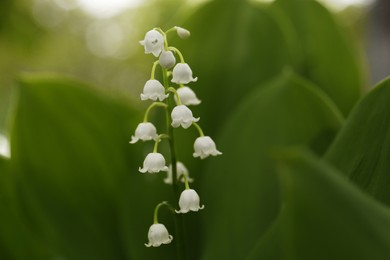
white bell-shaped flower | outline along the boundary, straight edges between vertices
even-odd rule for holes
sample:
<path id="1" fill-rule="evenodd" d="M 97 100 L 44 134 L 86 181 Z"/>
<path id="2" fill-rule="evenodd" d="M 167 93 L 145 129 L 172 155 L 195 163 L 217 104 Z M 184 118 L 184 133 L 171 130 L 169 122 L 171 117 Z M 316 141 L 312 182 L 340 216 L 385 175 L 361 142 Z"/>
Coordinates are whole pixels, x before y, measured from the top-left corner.
<path id="1" fill-rule="evenodd" d="M 150 226 L 148 233 L 148 238 L 149 242 L 144 246 L 151 247 L 158 247 L 162 244 L 170 244 L 173 239 L 173 238 L 168 232 L 167 228 L 163 224 L 157 223 Z"/>
<path id="2" fill-rule="evenodd" d="M 152 140 L 157 140 L 158 137 L 156 128 L 152 123 L 148 122 L 143 122 L 138 125 L 135 131 L 135 135 L 131 137 L 133 139 L 129 142 L 132 144 L 136 143 L 139 140 L 145 141 Z"/>
<path id="3" fill-rule="evenodd" d="M 140 94 L 141 100 L 145 100 L 149 99 L 155 101 L 158 99 L 160 101 L 162 101 L 169 96 L 169 94 L 165 94 L 165 89 L 163 85 L 158 81 L 153 79 L 149 79 L 145 84 L 143 89 L 143 93 Z"/>
<path id="4" fill-rule="evenodd" d="M 190 88 L 186 86 L 185 86 L 177 89 L 177 94 L 178 94 L 182 104 L 185 105 L 199 105 L 201 102 L 202 101 L 198 99 L 194 91 Z M 177 99 L 175 95 L 175 100 L 177 103 Z"/>
<path id="5" fill-rule="evenodd" d="M 197 138 L 194 143 L 194 150 L 195 152 L 193 154 L 194 157 L 200 157 L 202 160 L 210 155 L 214 156 L 221 155 L 222 153 L 216 149 L 216 145 L 214 141 L 208 136 L 203 136 Z"/>
<path id="6" fill-rule="evenodd" d="M 185 182 L 185 179 L 181 177 L 183 176 L 183 175 L 187 177 L 188 182 L 193 182 L 193 179 L 189 177 L 189 172 L 188 170 L 182 162 L 178 161 L 176 165 L 177 165 L 177 177 L 178 181 L 180 178 L 182 182 Z M 173 183 L 172 176 L 172 165 L 170 165 L 167 173 L 167 177 L 163 181 L 167 184 L 171 184 Z"/>
<path id="7" fill-rule="evenodd" d="M 197 77 L 195 78 L 193 78 L 192 71 L 188 64 L 186 63 L 177 63 L 172 72 L 173 76 L 171 81 L 174 83 L 181 84 L 187 84 L 190 82 L 195 82 L 197 81 Z"/>
<path id="8" fill-rule="evenodd" d="M 194 118 L 192 112 L 187 106 L 183 105 L 181 105 L 174 107 L 171 114 L 172 120 L 172 127 L 176 128 L 180 126 L 180 125 L 185 129 L 189 128 L 192 124 L 194 122 L 198 122 L 200 118 Z"/>
<path id="9" fill-rule="evenodd" d="M 190 211 L 195 211 L 195 212 L 203 209 L 205 205 L 200 206 L 200 200 L 199 196 L 195 190 L 191 189 L 187 189 L 182 192 L 180 196 L 179 201 L 180 210 L 175 210 L 176 213 L 186 213 Z"/>
<path id="10" fill-rule="evenodd" d="M 165 159 L 162 154 L 153 152 L 154 153 L 149 153 L 146 157 L 143 163 L 143 168 L 140 167 L 139 170 L 142 173 L 147 173 L 145 172 L 152 173 L 157 173 L 161 171 L 168 171 L 168 167 L 165 165 L 166 163 Z"/>
<path id="11" fill-rule="evenodd" d="M 179 37 L 182 39 L 187 39 L 190 35 L 190 31 L 188 31 L 188 30 L 181 27 L 175 26 L 175 28 Z"/>
<path id="12" fill-rule="evenodd" d="M 159 58 L 159 63 L 163 68 L 168 69 L 172 68 L 175 64 L 176 63 L 176 59 L 172 51 L 162 51 L 162 52 Z"/>
<path id="13" fill-rule="evenodd" d="M 162 34 L 155 30 L 149 30 L 145 35 L 145 36 L 144 40 L 140 41 L 140 44 L 144 46 L 146 55 L 147 54 L 151 53 L 155 56 L 158 57 L 163 49 L 164 49 L 164 38 Z"/>

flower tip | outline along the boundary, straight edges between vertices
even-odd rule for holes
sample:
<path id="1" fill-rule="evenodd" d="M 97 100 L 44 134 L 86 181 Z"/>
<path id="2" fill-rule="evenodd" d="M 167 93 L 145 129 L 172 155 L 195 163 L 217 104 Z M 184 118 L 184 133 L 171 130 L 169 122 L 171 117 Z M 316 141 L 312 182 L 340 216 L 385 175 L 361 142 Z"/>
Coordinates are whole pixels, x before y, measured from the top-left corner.
<path id="1" fill-rule="evenodd" d="M 143 47 L 145 45 L 145 41 L 143 40 L 139 41 L 139 42 Z"/>
<path id="2" fill-rule="evenodd" d="M 131 141 L 128 142 L 131 144 L 135 144 L 139 139 L 133 136 L 130 138 L 132 138 Z"/>
<path id="3" fill-rule="evenodd" d="M 143 168 L 139 167 L 139 172 L 144 173 L 146 173 L 147 170 Z"/>

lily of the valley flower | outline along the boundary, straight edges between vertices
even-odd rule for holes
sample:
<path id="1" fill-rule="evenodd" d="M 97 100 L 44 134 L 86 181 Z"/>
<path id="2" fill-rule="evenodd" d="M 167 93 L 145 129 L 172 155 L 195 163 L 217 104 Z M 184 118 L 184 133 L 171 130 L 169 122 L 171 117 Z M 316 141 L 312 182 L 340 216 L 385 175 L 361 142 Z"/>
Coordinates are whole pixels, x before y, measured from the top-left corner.
<path id="1" fill-rule="evenodd" d="M 214 156 L 221 155 L 222 153 L 216 149 L 216 145 L 214 141 L 208 136 L 201 136 L 196 139 L 194 143 L 194 151 L 193 156 L 196 157 L 200 157 L 202 160 L 210 155 Z"/>
<path id="2" fill-rule="evenodd" d="M 162 52 L 159 58 L 159 63 L 163 68 L 168 69 L 172 68 L 175 64 L 176 63 L 176 59 L 172 52 L 173 51 L 162 51 Z"/>
<path id="3" fill-rule="evenodd" d="M 129 142 L 132 144 L 136 143 L 139 140 L 145 141 L 152 140 L 157 140 L 158 137 L 156 128 L 152 123 L 148 122 L 143 122 L 138 125 L 135 131 L 135 135 L 131 137 L 133 139 Z"/>
<path id="4" fill-rule="evenodd" d="M 162 101 L 169 96 L 169 94 L 165 94 L 165 89 L 163 85 L 158 81 L 153 79 L 150 79 L 145 83 L 143 91 L 144 92 L 140 94 L 141 100 L 145 100 L 149 99 L 155 101 L 158 99 L 158 100 Z"/>
<path id="5" fill-rule="evenodd" d="M 172 80 L 170 80 L 174 83 L 181 84 L 187 84 L 190 82 L 195 82 L 197 81 L 197 77 L 195 78 L 193 78 L 192 71 L 188 64 L 186 63 L 177 63 L 172 72 L 173 76 Z"/>
<path id="6" fill-rule="evenodd" d="M 201 102 L 202 101 L 198 99 L 194 91 L 190 88 L 186 86 L 182 87 L 181 86 L 178 90 L 177 88 L 177 94 L 178 94 L 182 104 L 185 105 L 199 105 Z M 175 100 L 177 103 L 177 99 L 175 95 Z"/>
<path id="7" fill-rule="evenodd" d="M 147 54 L 151 53 L 155 56 L 158 57 L 163 49 L 164 49 L 164 38 L 162 34 L 155 30 L 151 30 L 146 33 L 144 40 L 140 41 L 140 44 L 144 46 L 146 55 Z"/>
<path id="8" fill-rule="evenodd" d="M 178 161 L 176 165 L 177 165 L 177 177 L 178 181 L 180 178 L 183 183 L 185 180 L 185 179 L 181 177 L 184 175 L 187 177 L 188 182 L 193 182 L 193 179 L 189 177 L 189 172 L 188 170 L 182 162 Z M 163 181 L 167 184 L 171 184 L 173 183 L 172 176 L 172 165 L 170 165 L 167 173 L 167 177 Z"/>
<path id="9" fill-rule="evenodd" d="M 187 106 L 183 105 L 180 105 L 175 107 L 172 111 L 171 115 L 172 119 L 172 124 L 171 122 L 172 127 L 176 128 L 180 126 L 180 125 L 185 129 L 189 128 L 192 124 L 194 122 L 198 122 L 200 118 L 194 118 L 192 112 Z"/>
<path id="10" fill-rule="evenodd" d="M 175 26 L 175 28 L 177 31 L 178 36 L 182 39 L 187 39 L 190 35 L 190 31 L 188 31 L 188 30 L 181 27 Z"/>
<path id="11" fill-rule="evenodd" d="M 173 239 L 173 238 L 168 232 L 167 228 L 163 224 L 157 223 L 150 226 L 148 234 L 148 238 L 149 242 L 144 246 L 151 247 L 158 247 L 162 244 L 170 244 Z"/>
<path id="12" fill-rule="evenodd" d="M 179 201 L 180 210 L 175 210 L 176 213 L 186 213 L 190 211 L 195 211 L 195 212 L 203 209 L 205 205 L 200 206 L 200 200 L 199 196 L 195 190 L 191 189 L 187 189 L 182 192 L 180 196 Z"/>
<path id="13" fill-rule="evenodd" d="M 162 154 L 154 152 L 153 153 L 149 153 L 146 157 L 143 163 L 143 168 L 140 167 L 139 170 L 142 173 L 147 173 L 145 172 L 152 173 L 157 173 L 161 171 L 168 171 L 168 167 L 164 164 L 166 164 L 165 159 Z"/>

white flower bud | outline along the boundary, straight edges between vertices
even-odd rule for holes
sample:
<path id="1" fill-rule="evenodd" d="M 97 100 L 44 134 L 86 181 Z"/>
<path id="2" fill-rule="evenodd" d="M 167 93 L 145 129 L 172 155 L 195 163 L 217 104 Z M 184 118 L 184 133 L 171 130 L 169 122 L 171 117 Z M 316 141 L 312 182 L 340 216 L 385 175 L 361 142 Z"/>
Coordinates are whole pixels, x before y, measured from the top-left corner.
<path id="1" fill-rule="evenodd" d="M 133 139 L 129 142 L 132 144 L 136 143 L 139 140 L 145 141 L 152 140 L 157 140 L 158 137 L 156 128 L 152 123 L 148 122 L 143 122 L 138 125 L 135 131 L 135 135 L 131 137 Z"/>
<path id="2" fill-rule="evenodd" d="M 165 94 L 165 88 L 159 81 L 152 79 L 146 82 L 143 89 L 143 93 L 141 93 L 140 98 L 141 96 L 141 100 L 145 100 L 149 99 L 155 101 L 158 99 L 158 100 L 162 101 L 169 96 L 169 94 Z"/>
<path id="3" fill-rule="evenodd" d="M 190 35 L 190 31 L 188 31 L 188 30 L 181 27 L 175 26 L 175 28 L 177 31 L 178 36 L 182 39 L 187 39 Z"/>
<path id="4" fill-rule="evenodd" d="M 187 106 L 183 105 L 181 105 L 174 107 L 171 114 L 172 120 L 172 127 L 176 128 L 180 126 L 180 125 L 185 129 L 189 128 L 192 124 L 194 122 L 198 122 L 200 118 L 194 118 L 192 112 Z"/>
<path id="5" fill-rule="evenodd" d="M 192 89 L 186 86 L 185 86 L 177 89 L 177 92 L 181 101 L 183 105 L 199 105 L 201 102 L 202 101 L 198 99 L 196 95 Z M 177 99 L 175 95 L 175 100 L 177 103 Z"/>
<path id="6" fill-rule="evenodd" d="M 165 164 L 165 159 L 162 154 L 158 153 L 149 153 L 146 157 L 143 163 L 143 168 L 140 167 L 139 170 L 142 173 L 147 173 L 145 172 L 152 173 L 157 173 L 161 171 L 168 171 L 168 167 Z"/>
<path id="7" fill-rule="evenodd" d="M 200 206 L 200 200 L 199 196 L 195 190 L 191 189 L 187 189 L 182 192 L 180 196 L 179 201 L 180 210 L 175 210 L 176 213 L 186 213 L 190 211 L 195 211 L 195 212 L 203 209 L 205 205 Z"/>
<path id="8" fill-rule="evenodd" d="M 140 41 L 140 44 L 144 46 L 146 55 L 147 54 L 151 53 L 156 57 L 158 57 L 163 49 L 164 49 L 164 38 L 162 34 L 155 30 L 151 30 L 146 33 L 144 40 Z"/>
<path id="9" fill-rule="evenodd" d="M 172 68 L 175 65 L 176 61 L 174 54 L 170 51 L 163 51 L 160 56 L 159 61 L 160 64 L 163 68 L 168 69 Z"/>
<path id="10" fill-rule="evenodd" d="M 195 152 L 193 154 L 194 157 L 199 157 L 202 159 L 206 158 L 210 155 L 214 156 L 221 155 L 222 153 L 216 149 L 216 146 L 213 140 L 208 136 L 203 136 L 197 138 L 194 143 L 194 148 Z"/>
<path id="11" fill-rule="evenodd" d="M 181 84 L 187 84 L 190 82 L 195 82 L 197 81 L 197 77 L 195 78 L 193 78 L 192 71 L 188 64 L 186 63 L 177 63 L 172 72 L 173 76 L 171 81 L 174 83 Z"/>
<path id="12" fill-rule="evenodd" d="M 189 172 L 182 162 L 178 161 L 177 164 L 177 177 L 178 181 L 180 178 L 183 183 L 185 182 L 185 179 L 181 177 L 183 176 L 183 175 L 187 177 L 188 182 L 193 182 L 193 179 L 189 177 Z M 173 183 L 172 178 L 172 165 L 170 165 L 167 173 L 167 177 L 163 181 L 167 184 L 171 184 Z"/>
<path id="13" fill-rule="evenodd" d="M 173 238 L 168 232 L 167 228 L 162 224 L 158 223 L 155 224 L 151 225 L 150 229 L 149 227 L 148 237 L 149 243 L 144 245 L 148 247 L 154 246 L 152 247 L 158 247 L 162 244 L 170 244 Z"/>

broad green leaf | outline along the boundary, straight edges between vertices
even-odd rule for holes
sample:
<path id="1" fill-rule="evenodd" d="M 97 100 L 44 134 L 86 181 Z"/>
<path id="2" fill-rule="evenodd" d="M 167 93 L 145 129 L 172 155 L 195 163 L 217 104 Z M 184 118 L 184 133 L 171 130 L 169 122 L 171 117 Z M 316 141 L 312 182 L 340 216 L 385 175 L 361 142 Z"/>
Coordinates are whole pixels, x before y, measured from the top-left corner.
<path id="1" fill-rule="evenodd" d="M 283 257 L 278 259 L 321 260 L 342 260 L 347 259 L 364 260 L 368 259 L 377 260 L 387 259 L 390 254 L 390 213 L 389 209 L 378 203 L 361 191 L 344 177 L 339 172 L 310 153 L 301 149 L 290 149 L 281 154 L 279 163 L 280 169 L 281 190 L 283 201 L 279 225 Z M 260 254 L 258 259 L 263 259 Z"/>
<path id="2" fill-rule="evenodd" d="M 348 39 L 329 11 L 316 1 L 308 0 L 292 0 L 284 1 L 278 0 L 272 5 L 271 10 L 279 12 L 279 16 L 286 16 L 295 29 L 297 37 L 293 38 L 300 44 L 295 44 L 296 53 L 300 53 L 300 57 L 298 58 L 301 62 L 294 68 L 298 73 L 313 82 L 324 90 L 336 104 L 344 115 L 347 115 L 359 97 L 364 83 L 362 79 L 356 48 Z"/>
<path id="3" fill-rule="evenodd" d="M 167 257 L 174 254 L 174 246 L 160 248 L 156 250 L 147 249 L 144 245 L 147 240 L 147 232 L 152 220 L 154 206 L 163 200 L 171 200 L 171 190 L 162 184 L 163 175 L 143 175 L 138 172 L 138 167 L 142 165 L 143 154 L 148 153 L 150 147 L 146 145 L 144 153 L 140 149 L 142 144 L 129 145 L 128 142 L 140 118 L 138 112 L 119 101 L 105 96 L 79 82 L 56 76 L 35 76 L 31 75 L 22 78 L 19 91 L 18 106 L 12 134 L 12 164 L 14 171 L 13 179 L 21 213 L 25 221 L 38 241 L 46 246 L 47 259 L 59 258 L 74 259 L 154 259 L 158 257 Z M 168 215 L 166 221 L 168 228 L 173 228 Z M 28 259 L 44 259 L 39 256 L 32 256 Z M 161 221 L 165 220 L 166 215 L 162 214 Z"/>
<path id="4" fill-rule="evenodd" d="M 206 207 L 203 213 L 204 228 L 202 241 L 203 245 L 202 259 L 244 259 L 278 214 L 279 206 L 279 196 L 275 166 L 271 156 L 274 149 L 288 145 L 298 144 L 310 147 L 320 155 L 324 151 L 341 125 L 343 120 L 336 108 L 326 96 L 315 86 L 289 73 L 285 73 L 276 79 L 248 94 L 248 98 L 243 101 L 236 112 L 230 115 L 228 123 L 224 125 L 223 132 L 216 142 L 223 154 L 219 157 L 209 159 L 208 167 L 199 175 L 201 179 L 201 198 Z"/>
<path id="5" fill-rule="evenodd" d="M 353 110 L 345 125 L 325 155 L 325 159 L 335 166 L 347 175 L 350 179 L 364 190 L 386 204 L 390 205 L 390 136 L 390 79 L 387 79 L 382 82 L 366 96 L 362 98 Z"/>
<path id="6" fill-rule="evenodd" d="M 199 77 L 198 82 L 190 85 L 202 101 L 202 105 L 194 108 L 194 114 L 201 116 L 202 124 L 210 134 L 214 133 L 234 109 L 243 97 L 256 86 L 278 75 L 282 69 L 292 63 L 290 46 L 279 23 L 266 8 L 258 8 L 244 1 L 213 1 L 199 8 L 182 26 L 191 29 L 191 37 L 185 41 L 179 41 L 172 36 L 172 45 L 179 44 L 186 60 L 190 64 L 195 76 Z"/>

